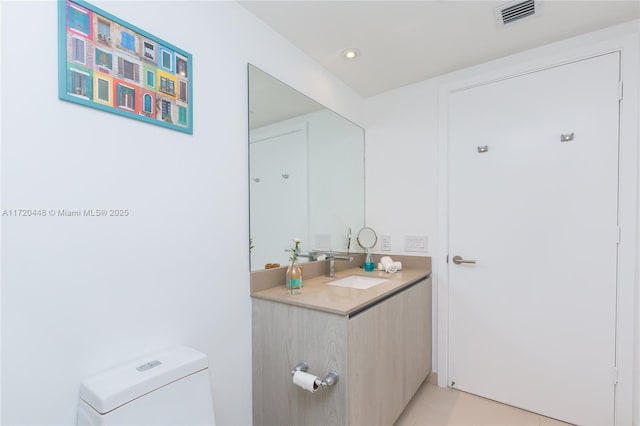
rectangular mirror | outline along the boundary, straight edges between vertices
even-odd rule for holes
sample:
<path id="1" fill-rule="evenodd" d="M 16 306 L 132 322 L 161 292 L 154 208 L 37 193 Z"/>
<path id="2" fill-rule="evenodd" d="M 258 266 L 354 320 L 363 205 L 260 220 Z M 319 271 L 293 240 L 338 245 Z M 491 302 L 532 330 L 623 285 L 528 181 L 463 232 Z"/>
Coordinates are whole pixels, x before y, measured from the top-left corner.
<path id="1" fill-rule="evenodd" d="M 319 256 L 330 250 L 340 252 L 362 252 L 354 237 L 365 224 L 364 203 L 364 130 L 360 127 L 250 64 L 248 65 L 249 88 L 250 254 L 252 271 L 264 269 L 267 264 L 279 264 L 283 267 L 288 263 L 294 237 L 300 238 L 302 252 L 316 251 Z M 309 259 L 301 257 L 302 262 Z"/>

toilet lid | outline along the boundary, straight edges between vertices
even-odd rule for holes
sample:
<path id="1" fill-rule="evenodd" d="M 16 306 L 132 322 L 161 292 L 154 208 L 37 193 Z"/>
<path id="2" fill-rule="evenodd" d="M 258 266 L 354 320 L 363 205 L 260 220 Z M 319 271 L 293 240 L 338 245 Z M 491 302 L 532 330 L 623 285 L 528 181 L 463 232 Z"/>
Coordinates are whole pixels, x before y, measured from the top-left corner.
<path id="1" fill-rule="evenodd" d="M 208 360 L 205 354 L 188 347 L 178 347 L 141 358 L 102 372 L 86 379 L 82 382 L 80 390 L 80 398 L 98 412 L 104 414 L 139 397 L 175 381 L 202 370 L 208 368 Z"/>

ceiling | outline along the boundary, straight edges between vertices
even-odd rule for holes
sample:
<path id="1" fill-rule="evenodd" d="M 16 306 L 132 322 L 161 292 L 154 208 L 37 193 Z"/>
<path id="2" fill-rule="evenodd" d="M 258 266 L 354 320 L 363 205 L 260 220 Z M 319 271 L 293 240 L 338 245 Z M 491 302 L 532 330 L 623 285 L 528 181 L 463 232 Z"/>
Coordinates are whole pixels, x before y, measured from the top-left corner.
<path id="1" fill-rule="evenodd" d="M 322 105 L 313 100 L 252 65 L 248 66 L 249 81 L 249 128 L 253 129 L 324 109 Z M 274 102 L 275 98 L 279 102 Z"/>
<path id="2" fill-rule="evenodd" d="M 424 1 L 276 1 L 239 1 L 239 3 L 347 84 L 364 98 L 406 85 L 577 35 L 640 18 L 640 2 L 636 0 L 543 0 L 539 13 L 503 26 L 498 25 L 493 9 L 509 1 L 456 1 L 452 0 Z M 340 56 L 343 50 L 352 47 L 359 49 L 361 55 L 355 60 L 349 61 Z"/>

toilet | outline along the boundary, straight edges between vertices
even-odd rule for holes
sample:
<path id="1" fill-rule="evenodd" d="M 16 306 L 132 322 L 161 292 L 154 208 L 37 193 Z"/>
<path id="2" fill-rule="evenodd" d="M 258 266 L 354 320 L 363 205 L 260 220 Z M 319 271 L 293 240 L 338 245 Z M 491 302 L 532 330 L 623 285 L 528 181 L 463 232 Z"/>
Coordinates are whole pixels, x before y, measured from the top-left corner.
<path id="1" fill-rule="evenodd" d="M 83 381 L 81 385 L 77 421 L 77 425 L 114 425 L 149 426 L 172 425 L 176 426 L 215 425 L 215 421 L 208 366 L 208 360 L 205 354 L 188 347 L 179 347 L 151 355 L 99 373 Z"/>

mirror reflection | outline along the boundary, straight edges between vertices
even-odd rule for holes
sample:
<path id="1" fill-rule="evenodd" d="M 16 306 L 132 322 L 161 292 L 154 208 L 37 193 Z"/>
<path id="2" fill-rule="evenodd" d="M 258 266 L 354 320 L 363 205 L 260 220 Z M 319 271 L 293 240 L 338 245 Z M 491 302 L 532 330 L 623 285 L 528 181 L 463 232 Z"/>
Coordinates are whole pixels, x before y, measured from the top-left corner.
<path id="1" fill-rule="evenodd" d="M 283 266 L 288 263 L 294 237 L 301 239 L 302 261 L 309 260 L 303 256 L 313 251 L 320 256 L 328 251 L 347 252 L 361 252 L 361 248 L 351 242 L 351 230 L 355 232 L 364 226 L 364 130 L 358 126 L 257 68 L 249 63 L 249 128 L 250 238 L 251 270 L 264 269 L 267 264 L 279 264 Z"/>

